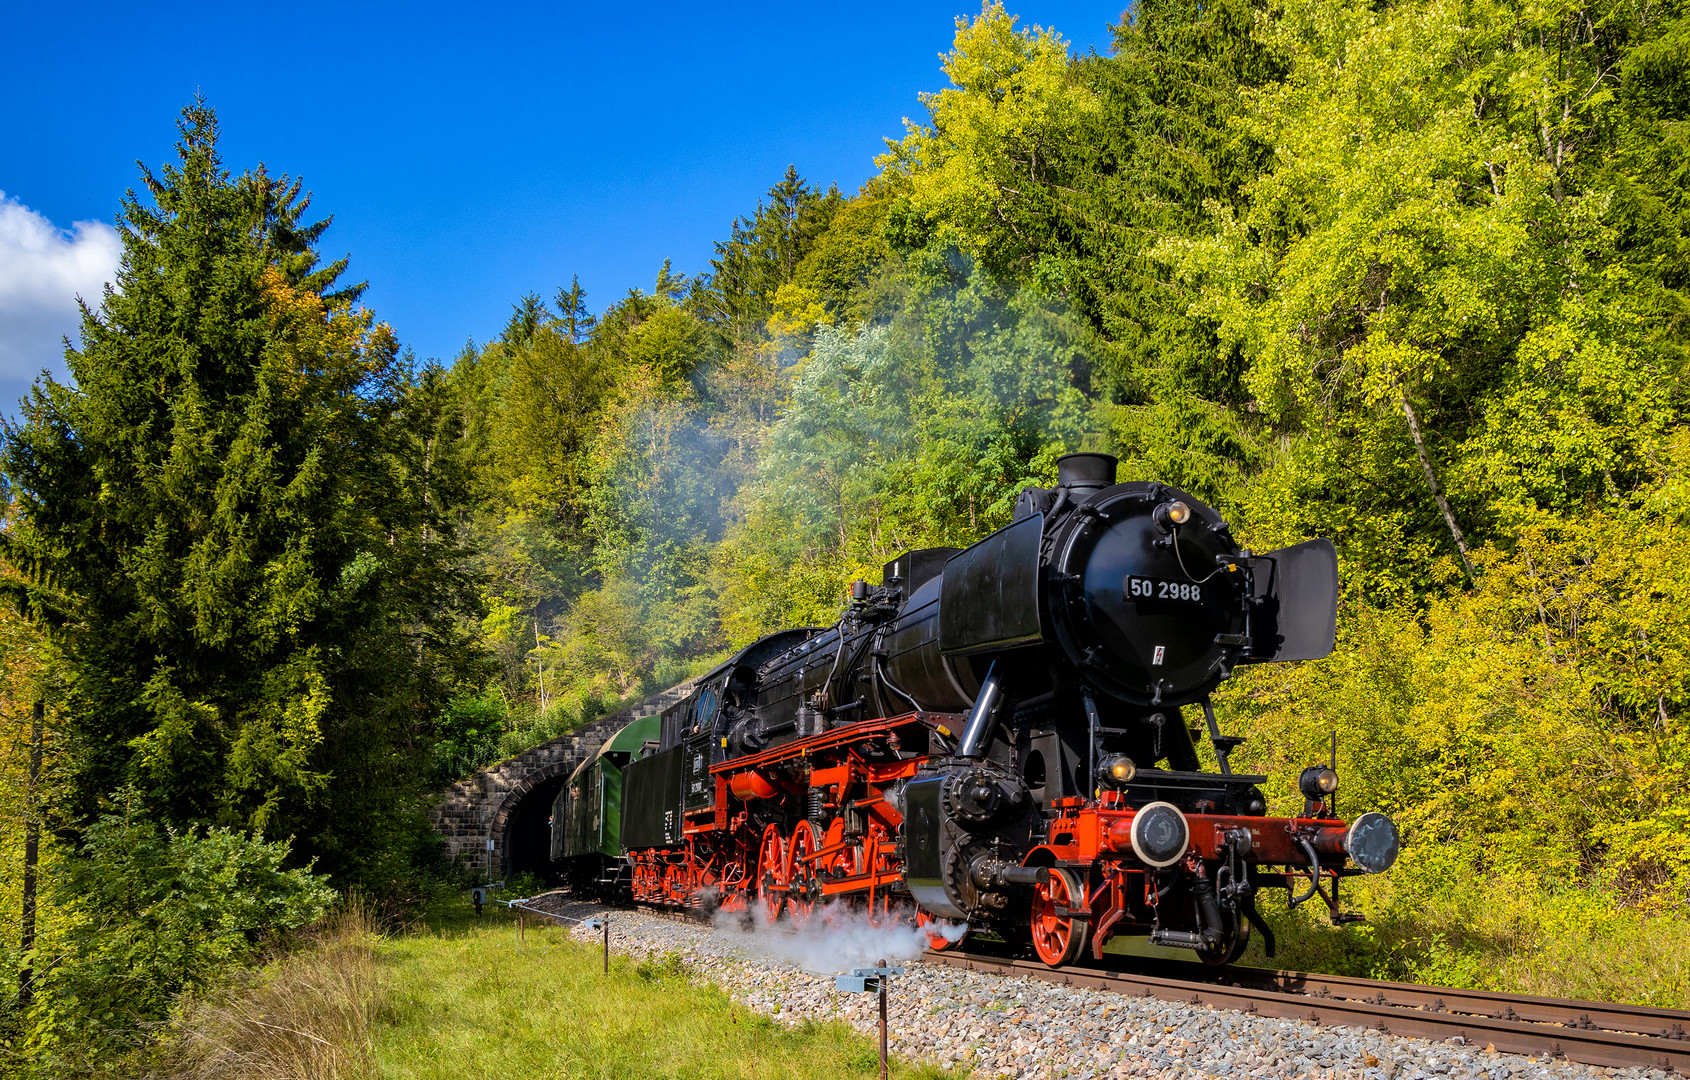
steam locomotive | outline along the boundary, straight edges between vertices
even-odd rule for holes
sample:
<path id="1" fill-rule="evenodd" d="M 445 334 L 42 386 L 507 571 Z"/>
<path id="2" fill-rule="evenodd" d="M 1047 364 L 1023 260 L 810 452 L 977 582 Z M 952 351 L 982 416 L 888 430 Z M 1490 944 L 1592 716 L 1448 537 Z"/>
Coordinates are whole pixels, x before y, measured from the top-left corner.
<path id="1" fill-rule="evenodd" d="M 575 888 L 653 904 L 737 910 L 802 925 L 839 909 L 926 927 L 933 948 L 953 947 L 966 932 L 996 935 L 1059 967 L 1131 934 L 1219 965 L 1237 959 L 1254 927 L 1272 955 L 1272 934 L 1254 904 L 1260 889 L 1285 888 L 1293 906 L 1319 896 L 1335 923 L 1354 920 L 1338 903 L 1341 878 L 1389 869 L 1400 848 L 1397 826 L 1381 813 L 1337 817 L 1335 760 L 1302 770 L 1303 813 L 1269 818 L 1259 776 L 1234 773 L 1229 758 L 1242 739 L 1221 734 L 1209 695 L 1242 664 L 1320 659 L 1333 649 L 1338 585 L 1335 549 L 1321 538 L 1262 555 L 1240 548 L 1216 510 L 1160 482 L 1115 483 L 1116 458 L 1085 452 L 1060 459 L 1056 487 L 1023 490 L 1010 524 L 967 548 L 913 550 L 885 565 L 882 585 L 853 584 L 849 608 L 834 627 L 793 629 L 760 639 L 696 681 L 681 702 L 625 729 L 573 775 L 554 804 L 551 855 Z M 1196 742 L 1207 736 L 1219 771 L 1202 770 Z"/>

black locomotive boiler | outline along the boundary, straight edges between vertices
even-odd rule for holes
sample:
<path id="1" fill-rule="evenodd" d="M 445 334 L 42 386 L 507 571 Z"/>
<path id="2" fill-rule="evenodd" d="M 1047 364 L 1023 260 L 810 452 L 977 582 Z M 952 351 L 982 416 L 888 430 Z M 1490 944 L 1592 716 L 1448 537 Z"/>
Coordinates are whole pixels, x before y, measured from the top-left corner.
<path id="1" fill-rule="evenodd" d="M 1333 649 L 1338 585 L 1335 550 L 1321 538 L 1262 555 L 1240 548 L 1217 511 L 1159 482 L 1115 483 L 1116 459 L 1097 453 L 1062 457 L 1056 487 L 1023 491 L 1011 524 L 967 548 L 913 550 L 886 565 L 882 585 L 854 584 L 848 609 L 836 626 L 783 631 L 756 642 L 698 680 L 689 696 L 663 713 L 659 733 L 622 767 L 618 813 L 606 814 L 587 784 L 566 786 L 554 811 L 555 830 L 588 814 L 621 823 L 614 858 L 555 833 L 553 850 L 577 880 L 591 880 L 649 903 L 746 909 L 804 924 L 829 905 L 847 905 L 878 919 L 933 924 L 933 947 L 953 945 L 964 927 L 1028 945 L 1048 964 L 1065 964 L 1125 933 L 1225 964 L 1241 952 L 1253 927 L 1273 941 L 1254 904 L 1261 888 L 1287 888 L 1293 906 L 1318 896 L 1340 922 L 1339 879 L 1388 869 L 1398 855 L 1398 829 L 1381 813 L 1338 819 L 1332 763 L 1307 767 L 1299 778 L 1305 808 L 1297 817 L 1267 817 L 1261 777 L 1234 773 L 1229 757 L 1241 739 L 1222 735 L 1209 695 L 1242 664 L 1320 659 Z M 1209 740 L 1219 771 L 1202 771 L 1195 739 Z"/>

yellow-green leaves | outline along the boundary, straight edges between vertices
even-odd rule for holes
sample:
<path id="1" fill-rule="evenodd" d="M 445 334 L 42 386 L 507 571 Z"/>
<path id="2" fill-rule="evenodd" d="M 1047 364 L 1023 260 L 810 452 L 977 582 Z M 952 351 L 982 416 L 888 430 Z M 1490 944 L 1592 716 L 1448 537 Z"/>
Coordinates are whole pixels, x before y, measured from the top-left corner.
<path id="1" fill-rule="evenodd" d="M 1408 555 L 1426 584 L 1450 580 L 1437 563 L 1452 556 L 1471 571 L 1468 549 L 1487 541 L 1505 543 L 1533 513 L 1617 499 L 1645 477 L 1643 447 L 1674 421 L 1670 379 L 1645 327 L 1657 292 L 1636 292 L 1596 140 L 1617 121 L 1618 100 L 1598 90 L 1614 77 L 1615 42 L 1577 30 L 1588 9 L 1570 1 L 1519 10 L 1484 1 L 1421 0 L 1384 7 L 1297 1 L 1284 5 L 1268 33 L 1291 67 L 1287 79 L 1252 93 L 1240 123 L 1273 150 L 1272 166 L 1247 187 L 1244 213 L 1214 205 L 1215 227 L 1207 239 L 1168 238 L 1159 250 L 1192 291 L 1191 308 L 1247 359 L 1244 380 L 1259 411 L 1288 441 L 1262 487 L 1321 490 L 1344 514 L 1304 522 L 1311 532 L 1336 524 L 1354 537 L 1364 589 L 1391 591 Z"/>
<path id="2" fill-rule="evenodd" d="M 907 135 L 879 160 L 881 167 L 908 175 L 909 206 L 937 227 L 939 238 L 988 261 L 1002 259 L 1002 246 L 1024 252 L 1038 247 L 1051 222 L 1039 219 L 1047 201 L 1045 188 L 1063 181 L 1081 143 L 1084 124 L 1100 110 L 1096 96 L 1079 80 L 1069 62 L 1067 45 L 1055 32 L 1038 27 L 1017 31 L 1015 18 L 994 0 L 973 20 L 958 19 L 954 47 L 942 62 L 951 87 L 921 97 L 929 115 L 925 124 L 906 121 Z"/>

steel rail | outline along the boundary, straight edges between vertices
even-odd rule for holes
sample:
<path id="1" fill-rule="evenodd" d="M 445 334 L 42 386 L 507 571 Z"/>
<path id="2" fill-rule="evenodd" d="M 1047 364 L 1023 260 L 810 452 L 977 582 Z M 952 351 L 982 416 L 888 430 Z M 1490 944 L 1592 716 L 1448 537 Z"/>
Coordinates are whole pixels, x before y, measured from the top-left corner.
<path id="1" fill-rule="evenodd" d="M 1298 1020 L 1322 1025 L 1367 1028 L 1394 1035 L 1439 1041 L 1459 1037 L 1469 1046 L 1525 1055 L 1547 1053 L 1592 1066 L 1670 1069 L 1690 1078 L 1690 1011 L 1402 983 L 1292 971 L 1238 967 L 1192 970 L 1192 966 L 1139 959 L 1133 968 L 1076 965 L 1053 969 L 1041 962 L 969 952 L 927 950 L 922 960 L 970 971 L 1034 978 L 1052 983 L 1246 1012 L 1264 1017 Z M 701 911 L 638 904 L 636 910 L 681 922 L 709 923 Z M 532 914 L 569 918 L 530 908 Z M 1187 978 L 1163 974 L 1178 969 Z"/>
<path id="2" fill-rule="evenodd" d="M 1690 1041 L 1690 1012 L 1669 1009 L 1392 982 L 1311 973 L 1234 968 L 1222 976 L 1242 985 L 1262 985 L 1288 993 L 1298 993 L 1320 998 L 1336 998 L 1444 1013 L 1645 1035 L 1674 1041 Z"/>
<path id="3" fill-rule="evenodd" d="M 1384 982 L 1263 969 L 1223 968 L 1199 978 L 1173 978 L 1131 971 L 1079 966 L 1051 968 L 1040 962 L 947 951 L 924 953 L 923 960 L 966 970 L 1034 978 L 1053 983 L 1247 1012 L 1266 1017 L 1299 1020 L 1322 1025 L 1368 1028 L 1394 1035 L 1442 1041 L 1460 1036 L 1466 1044 L 1514 1054 L 1550 1054 L 1593 1066 L 1671 1069 L 1690 1077 L 1690 1012 Z"/>

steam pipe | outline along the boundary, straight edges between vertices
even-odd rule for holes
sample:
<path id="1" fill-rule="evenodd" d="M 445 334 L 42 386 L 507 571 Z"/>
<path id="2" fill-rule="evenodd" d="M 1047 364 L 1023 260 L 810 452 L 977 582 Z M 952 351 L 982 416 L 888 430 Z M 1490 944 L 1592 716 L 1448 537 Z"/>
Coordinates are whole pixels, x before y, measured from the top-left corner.
<path id="1" fill-rule="evenodd" d="M 902 689 L 884 670 L 881 659 L 877 654 L 873 661 L 875 675 L 879 683 L 883 688 L 891 691 L 908 702 L 913 710 L 920 712 L 922 708 L 915 698 Z"/>
<path id="2" fill-rule="evenodd" d="M 1200 936 L 1210 945 L 1218 945 L 1224 936 L 1223 921 L 1214 884 L 1200 867 L 1190 886 L 1197 907 Z"/>
<path id="3" fill-rule="evenodd" d="M 991 727 L 992 720 L 1002 700 L 1001 685 L 993 661 L 982 684 L 967 722 L 957 752 L 958 757 L 983 757 L 986 739 Z"/>
<path id="4" fill-rule="evenodd" d="M 1311 864 L 1310 875 L 1310 882 L 1308 891 L 1300 896 L 1292 895 L 1288 897 L 1288 907 L 1293 908 L 1310 899 L 1319 891 L 1321 868 L 1319 857 L 1314 847 L 1310 845 L 1306 838 L 1299 836 L 1296 841 Z"/>
<path id="5" fill-rule="evenodd" d="M 1097 759 L 1099 718 L 1095 701 L 1089 688 L 1085 688 L 1081 691 L 1088 722 L 1087 774 L 1088 779 L 1086 787 L 1082 794 L 1087 800 L 1095 799 L 1098 788 Z"/>

